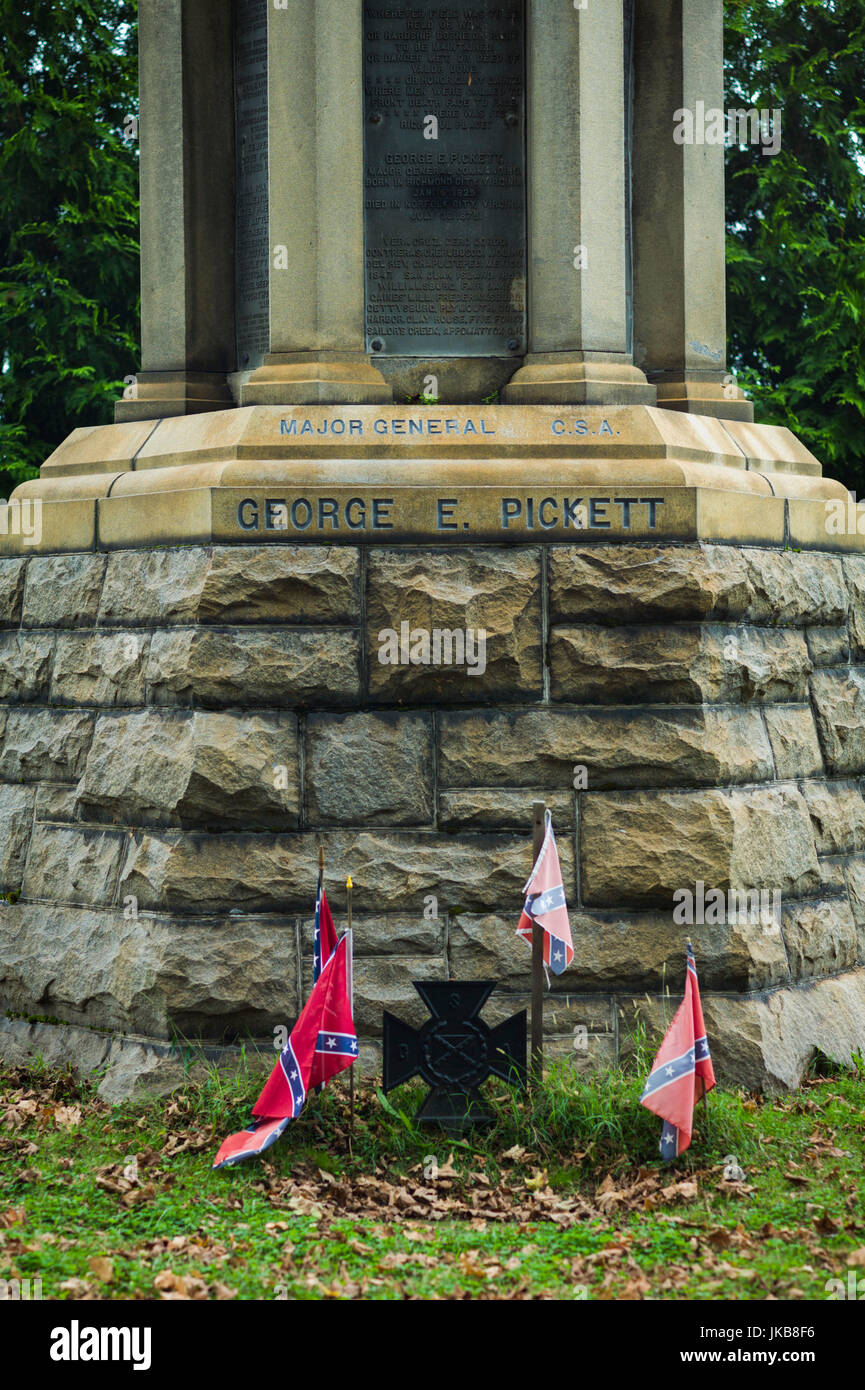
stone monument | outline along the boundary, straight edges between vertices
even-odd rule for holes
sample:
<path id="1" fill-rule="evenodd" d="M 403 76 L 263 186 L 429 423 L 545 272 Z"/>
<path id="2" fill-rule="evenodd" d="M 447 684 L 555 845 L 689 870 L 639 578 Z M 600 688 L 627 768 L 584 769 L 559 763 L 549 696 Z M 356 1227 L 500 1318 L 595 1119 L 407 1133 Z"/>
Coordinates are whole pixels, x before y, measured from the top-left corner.
<path id="1" fill-rule="evenodd" d="M 109 426 L 75 430 L 10 502 L 2 543 L 0 1048 L 105 1067 L 104 1095 L 172 1069 L 187 1038 L 222 1057 L 250 1036 L 271 1053 L 274 1027 L 290 1023 L 310 985 L 311 922 L 319 844 L 336 917 L 347 871 L 355 877 L 356 1017 L 367 1067 L 376 1068 L 383 1007 L 423 1024 L 413 980 L 498 979 L 504 988 L 485 1015 L 493 1025 L 527 1002 L 530 955 L 514 932 L 531 857 L 531 802 L 544 798 L 555 822 L 577 954 L 547 1000 L 548 1052 L 597 1068 L 626 1055 L 637 1016 L 654 1028 L 682 984 L 685 935 L 693 937 L 718 1078 L 766 1087 L 795 1084 L 818 1048 L 844 1059 L 865 1039 L 865 562 L 857 522 L 831 527 L 848 496 L 786 428 L 757 425 L 725 362 L 723 145 L 673 138 L 677 112 L 722 108 L 722 0 L 140 0 L 142 365 Z M 26 513 L 39 519 L 30 537 L 12 523 Z"/>

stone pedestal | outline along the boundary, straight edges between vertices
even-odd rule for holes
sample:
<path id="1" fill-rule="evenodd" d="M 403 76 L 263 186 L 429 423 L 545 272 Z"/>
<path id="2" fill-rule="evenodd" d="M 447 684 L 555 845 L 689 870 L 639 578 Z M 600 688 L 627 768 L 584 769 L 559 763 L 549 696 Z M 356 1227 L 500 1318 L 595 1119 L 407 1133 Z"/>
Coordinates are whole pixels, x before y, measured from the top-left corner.
<path id="1" fill-rule="evenodd" d="M 327 887 L 338 923 L 344 921 L 344 875 L 355 879 L 356 1017 L 368 1067 L 375 1067 L 383 1004 L 412 1020 L 418 1009 L 412 979 L 497 978 L 494 1017 L 527 1002 L 529 953 L 514 933 L 531 855 L 531 800 L 543 797 L 553 812 L 573 928 L 575 960 L 546 1001 L 549 1054 L 589 1068 L 626 1055 L 635 1019 L 660 1026 L 665 989 L 679 989 L 685 934 L 694 939 L 715 1063 L 722 1081 L 773 1087 L 795 1085 L 817 1048 L 840 1059 L 861 1044 L 865 998 L 865 659 L 865 558 L 763 544 L 546 542 L 539 533 L 509 545 L 201 545 L 7 557 L 0 562 L 3 902 L 0 912 L 0 1048 L 7 1057 L 70 1046 L 74 1055 L 110 1063 L 106 1095 L 172 1064 L 171 1041 L 197 1039 L 212 1052 L 254 1037 L 269 1055 L 273 1027 L 292 1022 L 310 985 L 311 927 L 318 845 L 325 847 Z M 381 664 L 381 633 L 404 622 L 414 629 L 485 630 L 485 669 Z M 780 893 L 778 922 L 675 925 L 673 894 L 694 884 Z M 573 1051 L 574 1028 L 586 1029 L 587 1051 Z"/>

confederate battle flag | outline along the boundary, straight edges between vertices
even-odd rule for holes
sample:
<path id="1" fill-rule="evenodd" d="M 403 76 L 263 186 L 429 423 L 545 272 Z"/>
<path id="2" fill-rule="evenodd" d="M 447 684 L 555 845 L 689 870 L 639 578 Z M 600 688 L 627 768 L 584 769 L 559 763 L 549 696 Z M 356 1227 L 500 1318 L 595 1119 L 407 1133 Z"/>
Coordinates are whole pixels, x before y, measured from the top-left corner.
<path id="1" fill-rule="evenodd" d="M 573 958 L 573 947 L 562 876 L 552 825 L 551 813 L 547 810 L 544 840 L 529 879 L 524 888 L 525 901 L 517 932 L 531 944 L 533 927 L 535 923 L 543 929 L 543 961 L 556 974 L 561 974 Z"/>
<path id="2" fill-rule="evenodd" d="M 669 1161 L 689 1148 L 693 1129 L 693 1113 L 696 1102 L 716 1085 L 703 1016 L 693 947 L 688 940 L 685 996 L 658 1051 L 640 1102 L 664 1120 L 660 1144 L 661 1157 Z"/>
<path id="3" fill-rule="evenodd" d="M 248 1129 L 229 1137 L 222 1145 L 214 1162 L 215 1169 L 261 1154 L 276 1141 L 302 1109 L 310 1088 L 322 1086 L 341 1071 L 352 1065 L 359 1052 L 350 1001 L 350 936 L 345 934 L 324 964 L 307 1002 L 253 1110 L 256 1120 Z"/>

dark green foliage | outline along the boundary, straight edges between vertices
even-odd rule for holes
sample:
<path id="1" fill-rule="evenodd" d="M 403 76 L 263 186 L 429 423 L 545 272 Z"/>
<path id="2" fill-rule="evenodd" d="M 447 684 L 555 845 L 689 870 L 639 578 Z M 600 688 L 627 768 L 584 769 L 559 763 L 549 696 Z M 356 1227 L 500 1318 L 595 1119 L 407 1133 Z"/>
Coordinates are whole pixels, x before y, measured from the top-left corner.
<path id="1" fill-rule="evenodd" d="M 865 484 L 865 7 L 860 0 L 726 0 L 726 107 L 782 108 L 782 145 L 776 157 L 764 157 L 756 147 L 729 149 L 727 168 L 728 257 L 728 325 L 731 365 L 740 370 L 740 382 L 757 403 L 757 419 L 789 425 L 820 459 L 826 472 L 862 492 Z"/>
<path id="2" fill-rule="evenodd" d="M 137 5 L 126 0 L 0 0 L 0 431 L 0 490 L 31 475 L 73 427 L 108 422 L 124 376 L 136 370 L 138 336 L 137 143 L 122 138 L 126 117 L 137 114 Z"/>

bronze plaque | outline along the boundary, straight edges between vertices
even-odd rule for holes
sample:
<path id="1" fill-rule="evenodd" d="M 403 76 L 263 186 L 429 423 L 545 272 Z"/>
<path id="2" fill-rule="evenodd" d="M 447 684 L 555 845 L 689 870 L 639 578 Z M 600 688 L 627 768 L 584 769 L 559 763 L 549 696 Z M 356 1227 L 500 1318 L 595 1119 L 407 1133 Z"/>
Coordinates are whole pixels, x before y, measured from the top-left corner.
<path id="1" fill-rule="evenodd" d="M 525 0 L 417 0 L 403 5 L 364 0 L 366 342 L 371 356 L 515 356 L 526 350 Z"/>
<path id="2" fill-rule="evenodd" d="M 236 214 L 236 256 L 235 285 L 237 365 L 240 370 L 260 365 L 269 346 L 269 261 L 267 0 L 235 0 Z"/>

